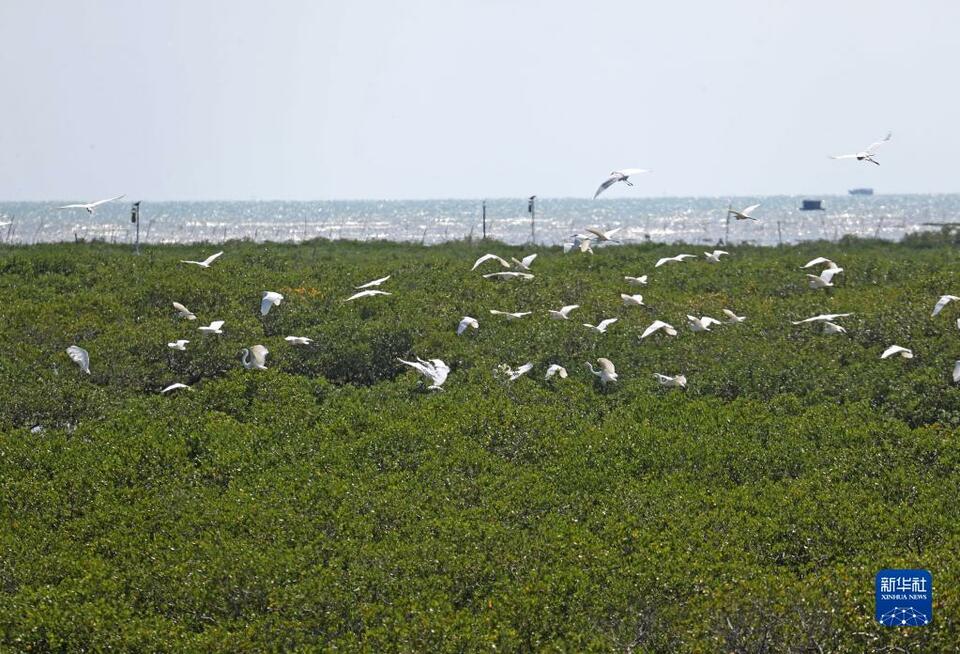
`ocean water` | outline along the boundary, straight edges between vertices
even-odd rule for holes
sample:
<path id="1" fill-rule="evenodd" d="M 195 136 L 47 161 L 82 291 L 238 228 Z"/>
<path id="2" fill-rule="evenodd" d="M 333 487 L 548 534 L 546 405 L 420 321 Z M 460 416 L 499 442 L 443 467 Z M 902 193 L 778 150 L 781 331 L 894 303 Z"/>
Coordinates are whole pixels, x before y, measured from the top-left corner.
<path id="1" fill-rule="evenodd" d="M 847 235 L 898 240 L 908 233 L 936 228 L 923 224 L 960 221 L 960 194 L 927 195 L 807 196 L 822 200 L 824 211 L 800 211 L 802 197 L 784 196 L 731 198 L 619 198 L 615 199 L 537 198 L 533 232 L 526 198 L 487 200 L 487 236 L 510 243 L 559 244 L 584 227 L 622 228 L 617 237 L 626 242 L 642 241 L 704 243 L 730 242 L 769 245 L 821 239 L 835 240 Z M 432 243 L 482 236 L 481 200 L 416 200 L 364 201 L 255 201 L 143 202 L 141 206 L 141 243 L 218 242 L 231 239 L 294 242 L 320 237 L 330 239 L 380 239 Z M 133 243 L 135 228 L 130 221 L 130 202 L 125 199 L 98 208 L 92 216 L 81 210 L 57 210 L 56 206 L 77 200 L 44 202 L 0 202 L 0 224 L 0 241 L 15 243 L 49 242 L 98 239 L 120 243 Z M 755 213 L 758 221 L 726 221 L 727 206 L 739 208 L 759 201 L 762 205 Z"/>

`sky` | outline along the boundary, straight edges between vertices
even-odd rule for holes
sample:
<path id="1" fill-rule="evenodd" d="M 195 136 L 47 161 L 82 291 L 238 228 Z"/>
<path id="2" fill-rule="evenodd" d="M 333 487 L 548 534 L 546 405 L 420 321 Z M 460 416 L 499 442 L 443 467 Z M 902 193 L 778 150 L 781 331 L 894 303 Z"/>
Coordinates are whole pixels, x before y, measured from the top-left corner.
<path id="1" fill-rule="evenodd" d="M 148 200 L 286 200 L 522 197 L 589 197 L 612 168 L 652 168 L 633 188 L 616 185 L 608 196 L 736 196 L 845 193 L 849 187 L 871 186 L 881 193 L 959 192 L 955 153 L 960 147 L 960 87 L 958 83 L 960 4 L 951 0 L 906 2 L 849 0 L 589 3 L 580 1 L 422 0 L 349 2 L 233 0 L 3 0 L 0 4 L 0 200 L 92 200 L 117 194 Z M 858 151 L 890 131 L 894 137 L 877 155 L 882 165 L 829 159 L 827 155 Z"/>

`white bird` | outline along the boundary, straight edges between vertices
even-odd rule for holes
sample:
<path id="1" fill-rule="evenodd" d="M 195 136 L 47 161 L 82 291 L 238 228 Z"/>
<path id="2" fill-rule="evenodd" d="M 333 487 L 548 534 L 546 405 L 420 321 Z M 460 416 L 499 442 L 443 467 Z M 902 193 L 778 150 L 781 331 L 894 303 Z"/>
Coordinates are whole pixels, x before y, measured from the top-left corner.
<path id="1" fill-rule="evenodd" d="M 525 273 L 513 271 L 507 271 L 505 272 L 500 272 L 485 274 L 482 276 L 487 279 L 514 279 L 518 278 L 526 280 L 534 279 L 534 275 L 530 273 Z"/>
<path id="2" fill-rule="evenodd" d="M 693 332 L 698 332 L 711 331 L 710 326 L 714 324 L 721 325 L 720 321 L 709 316 L 705 316 L 698 318 L 694 316 L 688 315 L 686 316 L 689 325 Z"/>
<path id="3" fill-rule="evenodd" d="M 759 203 L 748 206 L 742 210 L 728 209 L 728 216 L 732 215 L 737 220 L 758 220 L 752 214 L 760 205 Z"/>
<path id="4" fill-rule="evenodd" d="M 74 345 L 67 348 L 66 350 L 71 360 L 75 362 L 84 373 L 90 374 L 90 360 L 89 353 L 83 348 Z"/>
<path id="5" fill-rule="evenodd" d="M 571 242 L 563 243 L 563 251 L 565 254 L 570 252 L 575 249 L 580 251 L 582 253 L 588 253 L 593 254 L 591 239 L 587 236 L 578 234 L 573 237 Z"/>
<path id="6" fill-rule="evenodd" d="M 495 315 L 501 315 L 505 317 L 509 320 L 516 320 L 520 319 L 525 316 L 529 315 L 533 312 L 513 312 L 515 313 L 501 311 L 497 310 L 489 310 L 490 314 Z"/>
<path id="7" fill-rule="evenodd" d="M 561 378 L 568 378 L 568 372 L 564 367 L 557 364 L 551 364 L 548 368 L 545 375 L 545 379 L 547 380 L 551 379 L 554 375 L 558 375 Z"/>
<path id="8" fill-rule="evenodd" d="M 488 253 L 478 258 L 471 269 L 471 271 L 476 269 L 479 266 L 486 261 L 490 260 L 494 260 L 500 263 L 504 268 L 509 268 L 511 264 L 504 259 L 496 255 Z"/>
<path id="9" fill-rule="evenodd" d="M 186 351 L 186 345 L 190 343 L 190 341 L 185 339 L 179 339 L 173 342 L 168 342 L 168 347 L 175 350 Z"/>
<path id="10" fill-rule="evenodd" d="M 677 330 L 671 325 L 665 322 L 658 320 L 656 320 L 647 327 L 640 337 L 641 340 L 662 329 L 668 336 L 677 336 Z"/>
<path id="11" fill-rule="evenodd" d="M 952 295 L 944 295 L 939 298 L 936 304 L 931 315 L 931 317 L 938 315 L 946 305 L 953 301 L 960 300 L 960 297 Z M 957 324 L 960 326 L 960 323 Z"/>
<path id="12" fill-rule="evenodd" d="M 598 377 L 603 385 L 604 387 L 608 383 L 617 381 L 618 377 L 614 365 L 609 359 L 603 358 L 598 358 L 597 361 L 600 369 L 595 370 L 590 362 L 584 363 L 591 373 Z"/>
<path id="13" fill-rule="evenodd" d="M 174 308 L 178 311 L 178 316 L 185 319 L 190 320 L 196 320 L 196 315 L 185 307 L 184 305 L 178 302 L 173 302 L 172 304 Z"/>
<path id="14" fill-rule="evenodd" d="M 175 390 L 181 389 L 194 390 L 189 386 L 182 383 L 175 383 L 166 387 L 160 391 L 160 394 L 165 394 L 171 392 Z"/>
<path id="15" fill-rule="evenodd" d="M 536 253 L 525 256 L 520 260 L 515 258 L 511 257 L 512 261 L 516 266 L 525 270 L 530 270 L 530 267 L 538 255 Z"/>
<path id="16" fill-rule="evenodd" d="M 548 314 L 550 315 L 551 319 L 558 320 L 565 320 L 569 319 L 569 314 L 574 310 L 580 307 L 580 305 L 565 305 L 559 310 L 548 310 Z"/>
<path id="17" fill-rule="evenodd" d="M 952 380 L 956 383 L 960 382 L 960 359 L 955 364 L 952 375 Z"/>
<path id="18" fill-rule="evenodd" d="M 225 322 L 222 320 L 218 320 L 211 322 L 209 326 L 201 326 L 197 330 L 205 333 L 220 334 L 224 333 L 221 329 Z"/>
<path id="19" fill-rule="evenodd" d="M 630 176 L 651 172 L 648 169 L 630 168 L 612 171 L 607 179 L 603 181 L 595 193 L 594 200 L 605 190 L 617 182 L 622 182 L 629 186 L 634 186 L 629 180 Z"/>
<path id="20" fill-rule="evenodd" d="M 823 257 L 816 257 L 805 264 L 802 268 L 806 269 L 818 265 L 826 263 L 831 268 L 838 268 L 839 266 L 833 261 L 827 258 Z"/>
<path id="21" fill-rule="evenodd" d="M 365 290 L 357 293 L 345 299 L 344 302 L 348 302 L 357 299 L 365 297 L 369 297 L 381 295 L 387 296 L 392 295 L 392 293 L 383 291 L 375 290 Z"/>
<path id="22" fill-rule="evenodd" d="M 274 305 L 279 305 L 285 297 L 279 293 L 270 291 L 264 291 L 263 293 L 260 307 L 261 315 L 267 315 Z"/>
<path id="23" fill-rule="evenodd" d="M 654 373 L 653 375 L 662 386 L 671 387 L 679 387 L 686 388 L 687 380 L 685 376 L 681 374 L 670 376 L 658 373 Z"/>
<path id="24" fill-rule="evenodd" d="M 648 281 L 648 275 L 644 275 L 637 277 L 625 276 L 624 279 L 628 284 L 635 285 L 647 285 Z"/>
<path id="25" fill-rule="evenodd" d="M 696 255 L 688 254 L 680 254 L 673 257 L 667 257 L 659 259 L 655 265 L 655 268 L 660 266 L 666 263 L 673 262 L 681 262 L 688 258 L 696 258 Z"/>
<path id="26" fill-rule="evenodd" d="M 825 321 L 824 324 L 823 333 L 829 335 L 835 334 L 846 333 L 847 330 L 843 327 L 835 323 L 829 321 Z"/>
<path id="27" fill-rule="evenodd" d="M 609 319 L 605 319 L 600 322 L 596 325 L 586 324 L 588 323 L 583 323 L 583 326 L 587 327 L 599 333 L 606 333 L 607 328 L 619 320 L 616 318 L 611 318 Z"/>
<path id="28" fill-rule="evenodd" d="M 472 317 L 468 316 L 464 316 L 460 321 L 457 328 L 456 332 L 458 336 L 463 334 L 468 328 L 479 329 L 479 324 L 478 320 Z"/>
<path id="29" fill-rule="evenodd" d="M 746 320 L 746 316 L 738 316 L 732 311 L 728 309 L 723 309 L 722 311 L 729 319 L 727 322 L 731 324 L 741 323 Z"/>
<path id="30" fill-rule="evenodd" d="M 587 228 L 586 231 L 595 236 L 599 242 L 614 241 L 613 235 L 620 231 L 623 227 L 618 227 L 611 230 L 606 231 L 596 228 Z"/>
<path id="31" fill-rule="evenodd" d="M 807 274 L 810 288 L 815 289 L 825 288 L 834 286 L 832 280 L 835 275 L 843 272 L 843 268 L 836 267 L 832 268 L 829 267 L 824 269 L 819 276 L 815 275 Z"/>
<path id="32" fill-rule="evenodd" d="M 705 259 L 712 263 L 719 263 L 721 255 L 728 255 L 729 257 L 729 252 L 724 251 L 720 250 L 715 250 L 712 252 L 704 252 Z"/>
<path id="33" fill-rule="evenodd" d="M 378 286 L 382 284 L 391 278 L 391 275 L 376 279 L 371 281 L 355 287 L 355 289 L 359 290 Z"/>
<path id="34" fill-rule="evenodd" d="M 430 390 L 440 390 L 448 375 L 450 370 L 448 366 L 440 359 L 434 359 L 427 361 L 421 359 L 417 356 L 417 361 L 413 362 L 404 360 L 398 358 L 398 361 L 413 368 L 429 379 L 432 383 L 427 388 Z"/>
<path id="35" fill-rule="evenodd" d="M 914 357 L 912 350 L 896 345 L 890 345 L 881 355 L 880 359 L 885 359 L 891 356 L 898 354 L 904 358 L 910 359 Z"/>
<path id="36" fill-rule="evenodd" d="M 262 370 L 266 369 L 265 361 L 269 352 L 265 346 L 259 344 L 242 350 L 242 363 L 244 367 L 249 370 Z"/>
<path id="37" fill-rule="evenodd" d="M 96 208 L 102 205 L 125 197 L 125 195 L 119 195 L 114 197 L 85 204 L 81 203 L 75 204 L 70 204 L 58 207 L 58 209 L 85 209 L 89 214 L 93 214 Z"/>
<path id="38" fill-rule="evenodd" d="M 528 362 L 522 365 L 515 370 L 506 364 L 502 364 L 498 367 L 498 371 L 508 377 L 508 381 L 514 381 L 528 372 L 533 368 L 533 363 Z"/>
<path id="39" fill-rule="evenodd" d="M 196 265 L 203 268 L 209 268 L 212 263 L 223 254 L 223 250 L 212 255 L 206 259 L 202 261 L 182 260 L 179 262 Z"/>
<path id="40" fill-rule="evenodd" d="M 621 293 L 620 296 L 622 300 L 624 306 L 644 306 L 643 297 L 641 294 L 636 294 L 632 295 Z"/>
<path id="41" fill-rule="evenodd" d="M 825 322 L 831 322 L 841 318 L 853 315 L 852 313 L 843 313 L 841 314 L 822 314 L 798 321 L 792 321 L 792 324 L 797 325 L 805 323 L 822 321 Z"/>
<path id="42" fill-rule="evenodd" d="M 284 340 L 293 345 L 297 345 L 308 346 L 313 343 L 313 339 L 308 337 L 298 336 L 286 336 Z"/>
<path id="43" fill-rule="evenodd" d="M 836 159 L 856 159 L 859 161 L 869 161 L 877 165 L 880 165 L 874 158 L 876 152 L 882 145 L 890 140 L 892 136 L 892 132 L 888 132 L 885 138 L 872 144 L 862 151 L 854 154 L 833 155 L 829 158 Z"/>

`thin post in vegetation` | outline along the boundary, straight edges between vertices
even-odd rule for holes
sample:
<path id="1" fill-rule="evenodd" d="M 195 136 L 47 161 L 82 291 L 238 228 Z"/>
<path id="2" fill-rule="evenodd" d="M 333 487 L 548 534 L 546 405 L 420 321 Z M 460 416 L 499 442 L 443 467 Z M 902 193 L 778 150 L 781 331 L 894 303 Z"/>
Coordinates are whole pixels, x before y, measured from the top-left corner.
<path id="1" fill-rule="evenodd" d="M 528 211 L 531 217 L 531 243 L 535 245 L 535 203 L 537 196 L 533 195 L 528 198 Z"/>
<path id="2" fill-rule="evenodd" d="M 778 237 L 778 243 L 781 247 L 783 245 L 782 238 L 781 223 L 778 219 L 777 223 Z"/>
<path id="3" fill-rule="evenodd" d="M 879 233 L 883 224 L 885 216 L 881 216 L 879 220 L 875 230 L 874 237 L 875 239 L 879 237 Z"/>
<path id="4" fill-rule="evenodd" d="M 482 236 L 483 240 L 487 240 L 487 219 L 486 204 L 486 200 L 482 200 Z"/>
<path id="5" fill-rule="evenodd" d="M 140 209 L 141 200 L 133 203 L 131 211 L 131 222 L 136 225 L 135 247 L 134 252 L 136 256 L 140 254 L 139 244 L 140 242 Z"/>
<path id="6" fill-rule="evenodd" d="M 10 222 L 7 227 L 7 231 L 5 239 L 5 243 L 9 243 L 12 237 L 13 228 L 15 220 L 16 220 L 15 216 L 10 216 Z"/>
<path id="7" fill-rule="evenodd" d="M 729 237 L 730 219 L 732 208 L 732 202 L 728 206 L 728 211 L 726 215 L 725 235 L 724 240 L 724 245 L 729 245 Z"/>

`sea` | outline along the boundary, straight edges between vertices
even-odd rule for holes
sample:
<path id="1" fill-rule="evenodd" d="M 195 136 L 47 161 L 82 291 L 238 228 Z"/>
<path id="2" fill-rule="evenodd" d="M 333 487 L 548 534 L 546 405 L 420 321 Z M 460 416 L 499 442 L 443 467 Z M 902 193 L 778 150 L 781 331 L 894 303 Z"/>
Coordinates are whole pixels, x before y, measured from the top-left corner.
<path id="1" fill-rule="evenodd" d="M 587 227 L 620 228 L 615 238 L 625 242 L 747 243 L 762 245 L 790 244 L 810 240 L 837 240 L 846 235 L 894 240 L 915 232 L 940 228 L 939 224 L 960 221 L 960 194 L 890 194 L 833 196 L 705 197 L 584 199 L 580 198 L 535 198 L 532 209 L 528 198 L 412 200 L 244 201 L 142 201 L 140 208 L 140 243 L 213 243 L 236 239 L 298 243 L 310 239 L 388 240 L 435 244 L 447 241 L 486 237 L 512 244 L 560 244 Z M 131 199 L 126 198 L 99 207 L 92 215 L 81 209 L 57 210 L 58 206 L 79 200 L 40 202 L 0 202 L 0 242 L 22 244 L 83 240 L 133 244 L 138 226 L 131 222 Z M 755 221 L 727 220 L 727 210 L 760 202 Z M 800 210 L 804 199 L 821 200 L 822 210 Z"/>

